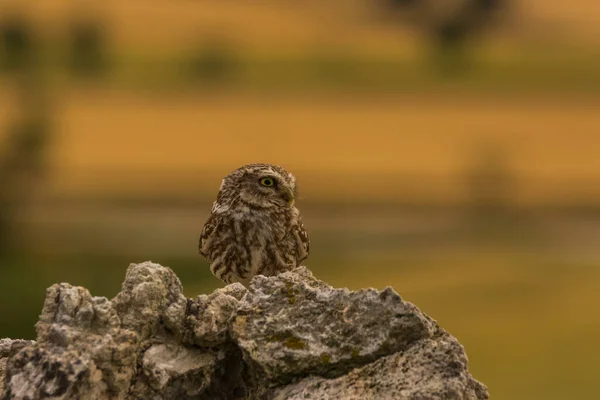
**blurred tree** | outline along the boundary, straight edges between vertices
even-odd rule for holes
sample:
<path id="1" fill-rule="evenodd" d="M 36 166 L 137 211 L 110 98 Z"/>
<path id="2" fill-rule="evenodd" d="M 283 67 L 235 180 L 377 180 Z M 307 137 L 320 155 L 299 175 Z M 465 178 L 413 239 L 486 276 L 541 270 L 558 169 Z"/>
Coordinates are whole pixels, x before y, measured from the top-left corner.
<path id="1" fill-rule="evenodd" d="M 15 233 L 14 218 L 19 208 L 24 206 L 31 194 L 32 189 L 44 171 L 44 157 L 49 135 L 49 126 L 47 118 L 41 115 L 28 115 L 22 120 L 16 121 L 8 127 L 8 138 L 5 152 L 0 160 L 0 259 L 11 254 L 15 247 L 14 239 Z"/>
<path id="2" fill-rule="evenodd" d="M 493 231 L 503 226 L 508 226 L 512 223 L 515 209 L 515 197 L 517 189 L 515 172 L 510 168 L 510 160 L 505 149 L 488 144 L 477 147 L 465 172 L 465 181 L 467 193 L 468 209 L 471 221 L 479 234 Z"/>
<path id="3" fill-rule="evenodd" d="M 382 0 L 384 5 L 404 22 L 409 22 L 417 26 L 419 30 L 429 37 L 434 47 L 434 63 L 443 73 L 452 74 L 463 72 L 468 65 L 466 46 L 472 40 L 479 37 L 497 20 L 499 12 L 508 7 L 509 0 Z"/>
<path id="4" fill-rule="evenodd" d="M 11 71 L 20 70 L 27 67 L 33 61 L 34 47 L 34 35 L 32 29 L 25 18 L 17 14 L 10 14 L 0 18 L 0 66 L 5 70 Z"/>
<path id="5" fill-rule="evenodd" d="M 327 83 L 336 83 L 352 81 L 356 82 L 357 76 L 356 72 L 357 68 L 357 64 L 352 57 L 348 56 L 349 52 L 343 51 L 334 47 L 331 47 L 318 52 L 315 57 L 314 64 L 318 77 Z"/>
<path id="6" fill-rule="evenodd" d="M 231 43 L 222 37 L 213 36 L 202 41 L 194 53 L 191 58 L 191 72 L 193 76 L 204 82 L 213 83 L 222 83 L 227 80 L 231 79 L 236 67 L 237 62 L 234 49 Z"/>
<path id="7" fill-rule="evenodd" d="M 107 42 L 105 30 L 100 22 L 91 18 L 78 17 L 71 24 L 69 34 L 69 48 L 68 63 L 71 70 L 76 76 L 83 77 L 98 77 L 98 75 L 106 71 L 108 63 L 106 50 Z"/>
<path id="8" fill-rule="evenodd" d="M 15 101 L 19 114 L 7 128 L 7 134 L 0 158 L 0 258 L 4 258 L 12 254 L 15 248 L 15 217 L 18 210 L 26 205 L 31 197 L 33 189 L 39 182 L 40 176 L 46 169 L 45 157 L 47 150 L 51 133 L 49 119 L 49 103 L 46 98 L 47 89 L 44 78 L 43 67 L 37 62 L 29 62 L 20 67 L 12 77 L 14 79 Z"/>

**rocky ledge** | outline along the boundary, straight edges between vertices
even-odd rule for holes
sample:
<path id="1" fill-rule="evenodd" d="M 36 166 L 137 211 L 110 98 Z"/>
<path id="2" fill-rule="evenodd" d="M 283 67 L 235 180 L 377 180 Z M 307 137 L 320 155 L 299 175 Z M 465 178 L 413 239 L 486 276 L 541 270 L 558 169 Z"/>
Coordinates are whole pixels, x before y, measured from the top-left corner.
<path id="1" fill-rule="evenodd" d="M 257 276 L 247 289 L 239 284 L 229 285 L 210 294 L 188 299 L 183 296 L 181 283 L 171 269 L 149 262 L 129 265 L 121 292 L 112 300 L 91 296 L 87 289 L 63 283 L 49 287 L 37 326 L 37 341 L 0 339 L 0 399 L 316 399 L 488 399 L 487 388 L 468 373 L 466 353 L 458 341 L 412 304 L 404 301 L 390 288 L 353 291 L 333 288 L 318 280 L 304 267 L 273 277 Z"/>

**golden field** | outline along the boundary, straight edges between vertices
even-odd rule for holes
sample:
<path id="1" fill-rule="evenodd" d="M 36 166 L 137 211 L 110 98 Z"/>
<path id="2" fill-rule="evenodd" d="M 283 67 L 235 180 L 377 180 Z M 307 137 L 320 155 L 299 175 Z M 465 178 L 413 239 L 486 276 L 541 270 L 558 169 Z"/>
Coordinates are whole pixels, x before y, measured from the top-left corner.
<path id="1" fill-rule="evenodd" d="M 51 0 L 3 3 L 4 10 L 24 10 L 50 42 L 59 40 L 70 17 L 90 14 L 100 19 L 108 31 L 116 66 L 108 82 L 89 88 L 70 88 L 61 74 L 49 81 L 55 140 L 50 153 L 54 179 L 45 186 L 51 193 L 116 192 L 124 190 L 162 192 L 157 184 L 149 185 L 149 178 L 193 195 L 214 188 L 219 179 L 235 165 L 260 159 L 281 163 L 301 174 L 305 196 L 316 199 L 337 198 L 385 199 L 424 198 L 460 200 L 464 197 L 463 176 L 485 146 L 503 152 L 506 165 L 518 178 L 517 202 L 557 203 L 598 200 L 600 184 L 599 134 L 600 54 L 593 49 L 600 32 L 600 5 L 590 0 L 579 1 L 576 7 L 560 1 L 521 1 L 510 10 L 512 16 L 497 33 L 476 48 L 482 70 L 457 82 L 445 83 L 427 73 L 418 58 L 422 55 L 423 41 L 404 25 L 380 22 L 375 11 L 360 0 L 344 1 L 343 13 L 338 10 L 342 0 L 311 1 L 298 5 L 273 0 L 250 4 L 240 1 L 154 1 L 151 8 L 144 3 L 109 0 L 95 5 Z M 204 90 L 187 81 L 173 63 L 205 34 L 230 38 L 242 56 L 241 71 L 223 94 Z M 361 64 L 351 77 L 373 85 L 365 91 L 347 82 L 324 93 L 309 72 L 313 58 L 331 51 L 341 57 L 348 53 Z M 0 80 L 0 125 L 11 122 L 16 96 L 12 86 Z M 176 87 L 162 94 L 159 82 L 166 79 Z M 353 185 L 354 175 L 363 177 L 360 185 Z M 385 85 L 392 86 L 395 93 L 385 91 Z M 390 67 L 377 67 L 377 63 L 390 63 Z"/>
<path id="2" fill-rule="evenodd" d="M 481 146 L 493 146 L 505 152 L 507 167 L 513 170 L 518 180 L 517 200 L 527 203 L 560 203 L 600 199 L 600 99 L 568 96 L 495 97 L 491 95 L 426 95 L 386 97 L 307 96 L 303 98 L 250 95 L 141 97 L 126 94 L 82 91 L 69 94 L 54 105 L 60 111 L 55 122 L 58 132 L 50 153 L 54 180 L 46 184 L 54 193 L 79 194 L 86 191 L 136 194 L 138 190 L 156 195 L 172 190 L 196 196 L 204 191 L 214 192 L 223 176 L 238 165 L 258 161 L 279 163 L 295 171 L 301 180 L 303 196 L 313 200 L 339 199 L 392 200 L 427 198 L 464 200 L 463 174 L 475 160 Z"/>

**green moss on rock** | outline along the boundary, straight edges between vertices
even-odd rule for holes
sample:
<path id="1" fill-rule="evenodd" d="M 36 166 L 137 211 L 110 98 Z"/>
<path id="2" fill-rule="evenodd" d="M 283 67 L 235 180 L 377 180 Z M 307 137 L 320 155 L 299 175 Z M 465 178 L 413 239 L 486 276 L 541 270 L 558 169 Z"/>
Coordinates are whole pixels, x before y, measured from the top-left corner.
<path id="1" fill-rule="evenodd" d="M 280 342 L 286 347 L 295 350 L 301 350 L 306 349 L 307 345 L 303 340 L 290 334 L 277 334 L 272 336 L 268 340 L 268 342 Z"/>

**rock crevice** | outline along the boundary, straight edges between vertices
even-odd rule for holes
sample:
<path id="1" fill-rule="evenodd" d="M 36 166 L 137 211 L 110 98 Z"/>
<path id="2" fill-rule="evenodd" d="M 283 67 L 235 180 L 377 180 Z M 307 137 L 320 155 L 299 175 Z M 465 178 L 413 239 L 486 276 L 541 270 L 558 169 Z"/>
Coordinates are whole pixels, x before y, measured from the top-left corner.
<path id="1" fill-rule="evenodd" d="M 37 326 L 37 341 L 1 339 L 0 344 L 0 399 L 224 399 L 431 399 L 488 399 L 487 388 L 468 373 L 466 353 L 458 341 L 412 304 L 403 300 L 390 288 L 353 291 L 334 288 L 318 280 L 304 267 L 273 277 L 256 276 L 247 289 L 239 284 L 229 285 L 210 294 L 188 299 L 183 296 L 180 281 L 170 269 L 151 262 L 129 265 L 121 292 L 112 300 L 91 296 L 88 290 L 63 283 L 49 287 Z"/>

